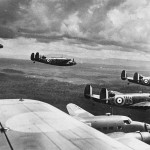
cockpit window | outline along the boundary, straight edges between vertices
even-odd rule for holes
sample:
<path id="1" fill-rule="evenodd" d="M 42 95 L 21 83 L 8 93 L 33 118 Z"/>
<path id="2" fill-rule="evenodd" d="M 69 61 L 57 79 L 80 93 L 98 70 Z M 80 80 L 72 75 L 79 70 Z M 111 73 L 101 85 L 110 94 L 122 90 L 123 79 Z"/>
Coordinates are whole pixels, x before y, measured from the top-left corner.
<path id="1" fill-rule="evenodd" d="M 124 120 L 124 123 L 127 124 L 131 124 L 131 120 Z"/>
<path id="2" fill-rule="evenodd" d="M 118 130 L 122 130 L 122 127 L 120 126 L 117 127 Z"/>
<path id="3" fill-rule="evenodd" d="M 103 130 L 107 130 L 107 127 L 103 127 Z"/>

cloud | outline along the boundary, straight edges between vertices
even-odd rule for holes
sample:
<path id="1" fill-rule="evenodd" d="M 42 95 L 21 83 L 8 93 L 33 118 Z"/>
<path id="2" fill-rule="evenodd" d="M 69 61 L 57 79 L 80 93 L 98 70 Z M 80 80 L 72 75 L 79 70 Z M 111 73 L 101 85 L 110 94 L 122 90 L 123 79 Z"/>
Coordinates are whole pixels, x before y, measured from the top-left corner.
<path id="1" fill-rule="evenodd" d="M 4 58 L 26 59 L 29 60 L 30 58 L 31 53 L 40 52 L 38 53 L 43 54 L 49 57 L 62 56 L 62 55 L 67 57 L 70 58 L 74 58 L 78 62 L 86 62 L 90 63 L 90 61 L 92 62 L 96 62 L 94 61 L 96 58 L 97 62 L 101 62 L 102 59 L 106 60 L 111 58 L 118 59 L 124 59 L 144 61 L 149 61 L 150 59 L 150 54 L 140 51 L 137 52 L 128 50 L 129 51 L 121 51 L 122 47 L 106 45 L 92 44 L 94 45 L 86 45 L 88 44 L 81 42 L 80 44 L 78 40 L 76 42 L 76 39 L 72 39 L 64 38 L 64 40 L 50 42 L 48 43 L 43 43 L 39 42 L 34 38 L 30 39 L 22 37 L 18 37 L 20 38 L 10 39 L 0 39 L 0 43 L 5 46 L 0 51 L 0 58 Z"/>
<path id="2" fill-rule="evenodd" d="M 92 43 L 94 42 L 101 45 L 113 45 L 121 47 L 120 51 L 132 50 L 136 49 L 137 51 L 141 50 L 147 52 L 149 51 L 150 46 L 150 10 L 150 4 L 148 0 L 87 0 L 22 0 L 0 0 L 0 37 L 5 38 L 11 38 L 22 37 L 35 38 L 44 42 L 52 39 L 52 38 L 56 39 L 62 37 L 74 38 L 78 39 L 82 38 Z"/>

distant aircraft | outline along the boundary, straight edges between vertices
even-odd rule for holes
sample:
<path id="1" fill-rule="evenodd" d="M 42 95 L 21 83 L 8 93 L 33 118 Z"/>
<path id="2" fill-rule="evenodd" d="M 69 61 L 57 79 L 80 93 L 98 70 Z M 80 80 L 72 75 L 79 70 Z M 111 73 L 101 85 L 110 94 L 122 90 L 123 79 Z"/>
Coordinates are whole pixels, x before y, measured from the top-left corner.
<path id="1" fill-rule="evenodd" d="M 73 60 L 67 58 L 61 57 L 57 57 L 45 58 L 47 57 L 43 55 L 39 55 L 38 51 L 36 54 L 32 53 L 31 55 L 31 59 L 35 64 L 36 61 L 39 62 L 52 65 L 63 66 L 69 66 L 76 65 L 76 63 L 73 58 Z"/>
<path id="2" fill-rule="evenodd" d="M 4 45 L 0 44 L 0 48 L 3 48 L 3 46 Z"/>
<path id="3" fill-rule="evenodd" d="M 117 115 L 107 115 L 95 116 L 78 106 L 74 104 L 71 103 L 66 106 L 69 114 L 76 119 L 98 130 L 102 132 L 111 136 L 113 135 L 113 138 L 118 137 L 118 135 L 121 136 L 121 137 L 126 135 L 126 138 L 129 134 L 131 136 L 127 137 L 129 138 L 136 136 L 141 138 L 139 139 L 142 140 L 144 139 L 144 142 L 149 143 L 150 143 L 150 132 L 149 134 L 150 129 L 150 125 L 148 124 L 136 121 L 132 121 L 129 117 Z"/>
<path id="4" fill-rule="evenodd" d="M 142 85 L 149 86 L 150 86 L 150 77 L 146 77 L 141 75 L 137 72 L 134 73 L 133 77 L 128 77 L 126 72 L 124 69 L 121 74 L 121 79 L 124 80 L 128 80 L 130 82 Z"/>
<path id="5" fill-rule="evenodd" d="M 0 141 L 0 149 L 7 150 L 22 150 L 26 149 L 31 150 L 87 150 L 99 150 L 97 149 L 104 150 L 146 150 L 150 149 L 150 145 L 149 145 L 137 139 L 140 137 L 136 135 L 136 138 L 132 136 L 125 136 L 113 138 L 99 131 L 98 131 L 91 127 L 86 125 L 63 112 L 56 108 L 51 105 L 39 101 L 28 99 L 0 99 L 0 134 L 1 132 Z M 146 132 L 141 132 L 141 138 L 144 134 Z M 145 137 L 144 135 L 143 140 L 145 141 Z"/>
<path id="6" fill-rule="evenodd" d="M 126 94 L 115 91 L 109 91 L 105 88 L 102 88 L 100 91 L 99 95 L 95 94 L 93 94 L 92 90 L 92 86 L 88 84 L 87 84 L 85 88 L 84 93 L 85 98 L 91 98 L 95 101 L 101 103 L 117 106 L 122 107 L 136 108 L 145 109 L 149 109 L 150 107 L 150 93 L 126 93 Z"/>

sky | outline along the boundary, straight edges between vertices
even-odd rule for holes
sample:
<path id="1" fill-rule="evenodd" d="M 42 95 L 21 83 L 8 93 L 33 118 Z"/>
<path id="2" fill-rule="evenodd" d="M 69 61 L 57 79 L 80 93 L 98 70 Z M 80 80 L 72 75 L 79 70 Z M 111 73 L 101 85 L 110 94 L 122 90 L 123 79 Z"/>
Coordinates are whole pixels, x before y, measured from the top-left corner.
<path id="1" fill-rule="evenodd" d="M 124 59 L 143 60 L 150 61 L 150 1 L 148 0 L 0 0 L 0 43 L 4 45 L 4 49 L 0 49 L 0 57 L 27 59 L 29 58 L 30 53 L 39 51 L 40 53 L 51 56 L 62 55 L 73 57 L 77 57 L 81 59 L 87 58 L 96 59 L 101 58 L 99 59 L 115 58 Z"/>

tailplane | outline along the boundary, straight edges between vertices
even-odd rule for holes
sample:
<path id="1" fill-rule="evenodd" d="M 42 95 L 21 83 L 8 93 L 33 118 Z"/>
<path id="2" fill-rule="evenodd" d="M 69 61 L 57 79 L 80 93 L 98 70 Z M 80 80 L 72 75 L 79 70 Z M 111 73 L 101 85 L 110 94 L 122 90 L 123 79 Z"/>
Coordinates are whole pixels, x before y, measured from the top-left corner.
<path id="1" fill-rule="evenodd" d="M 80 117 L 80 118 L 84 117 L 88 117 L 95 116 L 90 113 L 86 111 L 80 107 L 72 103 L 70 103 L 66 106 L 67 108 L 67 110 L 70 115 L 74 117 Z"/>

